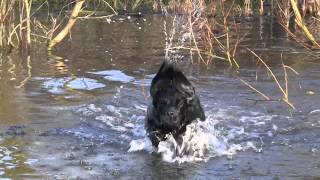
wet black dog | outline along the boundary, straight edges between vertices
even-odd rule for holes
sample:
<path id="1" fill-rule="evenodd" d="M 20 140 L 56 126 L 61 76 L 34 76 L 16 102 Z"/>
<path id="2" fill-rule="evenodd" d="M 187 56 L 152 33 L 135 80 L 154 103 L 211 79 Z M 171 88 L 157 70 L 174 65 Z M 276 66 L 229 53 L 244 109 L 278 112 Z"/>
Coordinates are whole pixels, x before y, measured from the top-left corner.
<path id="1" fill-rule="evenodd" d="M 152 81 L 150 91 L 152 102 L 147 111 L 147 115 L 145 125 L 148 136 L 154 146 L 158 146 L 159 142 L 165 139 L 166 134 L 171 133 L 176 140 L 182 134 L 186 131 L 186 126 L 198 118 L 203 122 L 205 119 L 205 115 L 202 107 L 200 103 L 199 98 L 195 93 L 194 88 L 181 71 L 173 63 L 165 61 L 161 66 L 158 72 Z"/>

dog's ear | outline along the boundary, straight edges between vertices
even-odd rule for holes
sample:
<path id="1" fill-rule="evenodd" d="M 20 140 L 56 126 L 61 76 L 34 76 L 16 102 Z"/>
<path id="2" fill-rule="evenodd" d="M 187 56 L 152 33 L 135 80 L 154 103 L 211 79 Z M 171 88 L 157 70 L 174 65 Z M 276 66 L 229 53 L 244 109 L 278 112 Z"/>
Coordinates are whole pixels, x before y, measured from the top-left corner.
<path id="1" fill-rule="evenodd" d="M 150 89 L 150 93 L 153 98 L 161 88 L 163 86 L 164 86 L 170 82 L 170 78 L 167 71 L 168 71 L 169 65 L 167 61 L 164 61 L 161 66 L 156 75 L 152 80 Z"/>

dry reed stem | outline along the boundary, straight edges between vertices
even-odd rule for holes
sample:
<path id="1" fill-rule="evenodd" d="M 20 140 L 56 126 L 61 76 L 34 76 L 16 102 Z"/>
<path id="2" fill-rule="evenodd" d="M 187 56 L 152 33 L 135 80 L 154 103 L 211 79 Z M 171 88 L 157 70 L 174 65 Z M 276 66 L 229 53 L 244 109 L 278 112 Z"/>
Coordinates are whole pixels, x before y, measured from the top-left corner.
<path id="1" fill-rule="evenodd" d="M 262 60 L 260 56 L 259 56 L 254 52 L 251 49 L 247 48 L 247 50 L 251 52 L 265 67 L 277 85 L 281 92 L 282 92 L 283 96 L 282 100 L 286 103 L 293 109 L 295 109 L 294 105 L 289 101 L 288 86 L 288 78 L 285 66 L 286 65 L 282 64 L 284 69 L 285 77 L 285 89 L 280 85 L 279 81 L 273 72 L 267 64 Z"/>
<path id="2" fill-rule="evenodd" d="M 305 43 L 301 40 L 299 40 L 299 38 L 293 33 L 292 33 L 286 25 L 280 23 L 280 24 L 286 31 L 289 35 L 291 37 L 300 45 L 306 49 L 310 51 L 312 51 L 311 47 L 309 47 L 309 45 Z"/>
<path id="3" fill-rule="evenodd" d="M 285 86 L 285 90 L 286 94 L 284 94 L 284 98 L 282 100 L 286 103 L 293 109 L 295 109 L 294 105 L 289 101 L 289 97 L 288 86 L 288 77 L 285 65 L 284 65 L 282 60 L 282 64 L 284 72 Z"/>
<path id="4" fill-rule="evenodd" d="M 314 37 L 310 32 L 306 26 L 302 17 L 299 11 L 298 4 L 296 0 L 290 0 L 291 4 L 292 7 L 295 15 L 295 21 L 296 23 L 304 33 L 313 45 L 317 47 L 318 48 L 320 48 L 320 46 L 317 42 Z"/>
<path id="5" fill-rule="evenodd" d="M 283 65 L 284 67 L 290 70 L 296 74 L 296 75 L 300 75 L 299 74 L 296 70 L 291 67 L 287 65 Z"/>
<path id="6" fill-rule="evenodd" d="M 28 1 L 30 0 L 25 0 L 23 1 L 26 11 L 26 31 L 27 31 L 26 35 L 27 39 L 27 44 L 29 48 L 31 44 L 31 32 L 30 19 L 30 15 L 32 3 L 32 0 Z"/>
<path id="7" fill-rule="evenodd" d="M 233 66 L 234 63 L 238 69 L 240 67 L 239 65 L 234 58 L 235 51 L 236 50 L 238 45 L 240 42 L 235 43 L 235 46 L 234 51 L 232 54 L 231 51 L 230 46 L 229 29 L 228 21 L 227 20 L 229 16 L 234 5 L 235 1 L 233 0 L 233 1 L 226 14 L 225 15 L 223 10 L 223 25 L 226 36 L 226 40 L 227 40 L 226 44 L 226 48 L 221 42 L 217 42 L 221 45 L 220 46 L 224 51 L 228 59 L 230 66 Z M 215 39 L 216 41 L 220 41 L 216 38 Z M 239 40 L 237 36 L 237 41 Z"/>
<path id="8" fill-rule="evenodd" d="M 260 15 L 263 15 L 264 11 L 264 1 L 266 0 L 260 0 L 260 7 L 259 11 Z"/>
<path id="9" fill-rule="evenodd" d="M 19 27 L 19 30 L 23 29 L 23 26 L 22 26 L 27 19 L 23 19 L 21 22 L 14 27 L 13 28 L 10 33 L 8 37 L 9 37 L 7 43 L 7 45 L 11 45 L 16 48 L 17 48 L 17 45 L 16 46 L 12 40 L 13 40 L 13 38 L 12 36 L 14 35 L 16 36 L 17 44 L 19 44 L 20 42 L 20 40 L 17 30 Z"/>
<path id="10" fill-rule="evenodd" d="M 0 7 L 0 48 L 7 48 L 7 43 L 8 39 L 7 35 L 11 32 L 12 26 L 12 15 L 14 12 L 13 13 L 15 2 L 15 0 L 7 1 L 5 1 L 1 0 Z"/>
<path id="11" fill-rule="evenodd" d="M 237 77 L 239 80 L 251 89 L 259 94 L 264 98 L 269 101 L 270 100 L 272 99 L 260 91 L 255 88 L 247 82 L 242 79 L 238 77 Z"/>
<path id="12" fill-rule="evenodd" d="M 101 1 L 103 2 L 112 10 L 114 14 L 118 15 L 118 14 L 114 9 L 107 1 L 103 0 Z"/>

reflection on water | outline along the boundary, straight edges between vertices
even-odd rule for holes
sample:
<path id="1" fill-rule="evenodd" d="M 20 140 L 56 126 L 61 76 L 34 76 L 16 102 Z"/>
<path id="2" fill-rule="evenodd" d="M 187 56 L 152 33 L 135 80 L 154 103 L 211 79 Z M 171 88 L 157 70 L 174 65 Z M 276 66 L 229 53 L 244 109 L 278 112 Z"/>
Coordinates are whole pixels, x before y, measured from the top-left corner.
<path id="1" fill-rule="evenodd" d="M 25 97 L 25 84 L 31 78 L 31 73 L 30 56 L 26 57 L 20 57 L 14 56 L 16 57 L 10 57 L 0 56 L 0 100 L 1 98 L 0 105 L 0 124 L 15 124 L 20 122 L 24 120 L 28 117 L 28 101 Z"/>
<path id="2" fill-rule="evenodd" d="M 189 152 L 172 157 L 170 153 L 178 151 L 173 141 L 163 142 L 162 155 L 151 153 L 152 149 L 145 138 L 144 119 L 147 107 L 150 102 L 149 93 L 149 85 L 165 55 L 165 39 L 163 31 L 163 20 L 161 16 L 154 15 L 141 18 L 121 19 L 113 19 L 110 24 L 105 20 L 81 20 L 72 31 L 72 40 L 65 40 L 53 54 L 46 54 L 44 47 L 40 46 L 27 57 L 14 54 L 9 57 L 0 56 L 0 178 L 53 179 L 81 178 L 86 179 L 159 179 L 207 179 L 236 178 L 247 179 L 266 178 L 302 179 L 320 177 L 319 162 L 320 143 L 319 130 L 319 95 L 320 79 L 318 58 L 311 56 L 303 49 L 295 46 L 272 19 L 259 18 L 249 22 L 240 20 L 239 30 L 242 36 L 247 33 L 236 56 L 241 68 L 236 70 L 228 67 L 228 63 L 217 60 L 207 66 L 190 62 L 189 52 L 177 51 L 180 66 L 196 88 L 206 112 L 207 118 L 206 124 L 196 123 L 189 127 L 185 149 L 179 147 L 181 152 Z M 281 93 L 269 75 L 245 49 L 254 49 L 268 64 L 282 83 L 284 83 L 281 55 L 284 63 L 298 71 L 300 75 L 296 76 L 289 72 L 289 97 L 296 107 L 296 111 L 288 110 L 287 106 L 279 101 Z M 265 101 L 234 77 L 239 76 L 271 97 L 274 101 Z M 188 162 L 180 164 L 166 162 L 162 159 L 169 161 Z M 166 29 L 171 29 L 172 25 L 168 19 Z M 179 43 L 179 39 L 173 39 L 173 43 Z M 176 37 L 183 33 L 177 30 Z M 231 37 L 237 37 L 231 33 Z M 207 162 L 195 162 L 199 160 Z"/>
<path id="3" fill-rule="evenodd" d="M 8 138 L 0 142 L 0 177 L 2 176 L 6 177 L 10 177 L 14 179 L 25 177 L 25 178 L 32 177 L 32 175 L 31 174 L 35 171 L 28 165 L 31 165 L 37 161 L 37 160 L 33 159 L 29 159 L 28 157 L 22 149 L 25 143 L 19 138 Z"/>

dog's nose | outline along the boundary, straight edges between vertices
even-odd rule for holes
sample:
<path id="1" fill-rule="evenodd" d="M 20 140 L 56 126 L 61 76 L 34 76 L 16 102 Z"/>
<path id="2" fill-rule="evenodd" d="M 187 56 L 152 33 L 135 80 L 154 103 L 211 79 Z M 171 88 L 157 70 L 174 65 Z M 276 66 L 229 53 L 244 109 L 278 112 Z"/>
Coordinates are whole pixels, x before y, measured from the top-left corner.
<path id="1" fill-rule="evenodd" d="M 168 116 L 172 118 L 173 116 L 174 118 L 175 114 L 173 111 L 169 111 L 168 114 Z"/>

